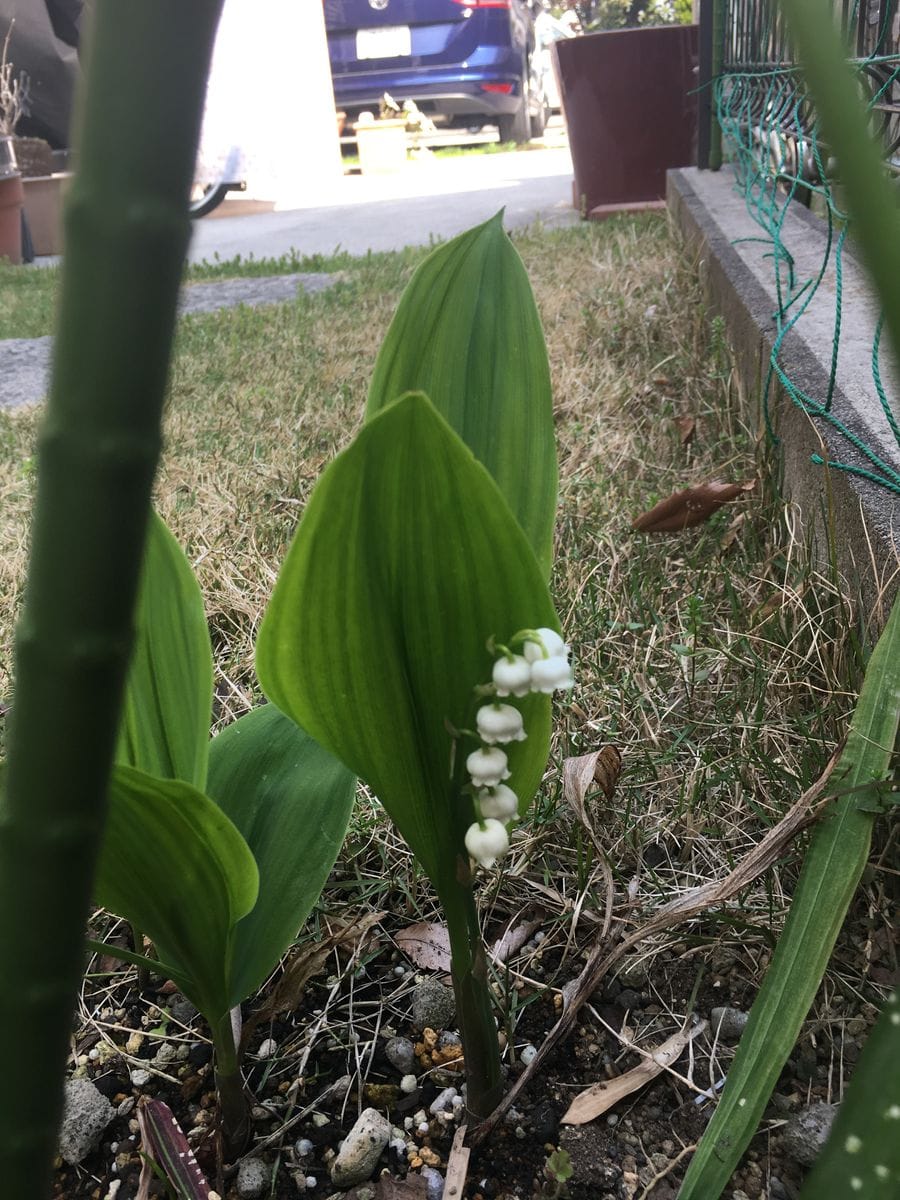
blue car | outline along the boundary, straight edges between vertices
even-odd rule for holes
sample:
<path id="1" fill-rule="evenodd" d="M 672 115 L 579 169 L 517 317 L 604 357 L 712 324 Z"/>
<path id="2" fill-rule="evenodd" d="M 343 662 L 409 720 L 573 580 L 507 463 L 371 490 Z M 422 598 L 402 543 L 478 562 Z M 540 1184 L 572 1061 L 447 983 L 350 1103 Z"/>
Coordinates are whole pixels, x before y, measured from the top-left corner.
<path id="1" fill-rule="evenodd" d="M 338 109 L 345 111 L 352 122 L 362 110 L 376 111 L 385 91 L 399 102 L 410 99 L 437 124 L 470 128 L 492 123 L 498 127 L 501 141 L 521 144 L 543 133 L 548 113 L 536 49 L 534 21 L 530 5 L 523 0 L 323 0 L 335 99 Z"/>

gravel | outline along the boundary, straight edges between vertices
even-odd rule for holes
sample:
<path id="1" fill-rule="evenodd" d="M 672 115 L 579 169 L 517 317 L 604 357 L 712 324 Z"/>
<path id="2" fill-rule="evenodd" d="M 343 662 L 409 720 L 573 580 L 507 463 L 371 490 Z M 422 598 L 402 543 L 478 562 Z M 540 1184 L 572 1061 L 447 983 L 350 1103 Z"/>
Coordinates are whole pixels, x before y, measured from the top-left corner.
<path id="1" fill-rule="evenodd" d="M 65 1083 L 64 1112 L 59 1141 L 59 1152 L 64 1161 L 75 1166 L 97 1147 L 104 1131 L 115 1116 L 115 1109 L 90 1080 L 83 1078 L 72 1078 Z"/>

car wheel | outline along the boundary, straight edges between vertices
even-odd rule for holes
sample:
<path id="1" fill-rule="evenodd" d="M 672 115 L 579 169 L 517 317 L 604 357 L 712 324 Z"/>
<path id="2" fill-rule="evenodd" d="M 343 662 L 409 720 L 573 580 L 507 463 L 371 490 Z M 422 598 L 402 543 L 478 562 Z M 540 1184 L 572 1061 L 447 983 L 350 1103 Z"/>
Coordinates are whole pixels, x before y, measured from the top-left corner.
<path id="1" fill-rule="evenodd" d="M 520 104 L 516 111 L 510 114 L 500 115 L 497 120 L 501 143 L 512 142 L 518 145 L 526 144 L 532 137 L 530 107 L 530 69 L 528 61 L 523 64 L 522 87 L 522 95 Z"/>
<path id="2" fill-rule="evenodd" d="M 189 213 L 192 218 L 197 219 L 207 215 L 220 205 L 227 195 L 229 188 L 219 183 L 196 183 L 192 189 L 189 204 Z"/>
<path id="3" fill-rule="evenodd" d="M 541 96 L 539 106 L 536 112 L 530 116 L 530 134 L 532 138 L 540 138 L 544 133 L 549 117 L 549 108 L 544 98 Z"/>

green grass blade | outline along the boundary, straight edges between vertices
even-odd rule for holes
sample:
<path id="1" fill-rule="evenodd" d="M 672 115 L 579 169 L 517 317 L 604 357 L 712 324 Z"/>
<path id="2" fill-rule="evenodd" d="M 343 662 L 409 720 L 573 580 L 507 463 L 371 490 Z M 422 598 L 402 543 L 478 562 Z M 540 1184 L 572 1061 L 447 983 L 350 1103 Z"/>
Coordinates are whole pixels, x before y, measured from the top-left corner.
<path id="1" fill-rule="evenodd" d="M 836 799 L 830 813 L 814 830 L 789 915 L 730 1069 L 722 1098 L 691 1163 L 678 1200 L 717 1200 L 754 1132 L 817 991 L 839 931 L 866 864 L 875 816 L 861 806 L 860 790 L 888 778 L 900 721 L 900 604 L 895 604 L 886 626 L 870 658 L 845 747 L 829 782 L 828 794 L 845 793 Z"/>
<path id="2" fill-rule="evenodd" d="M 257 642 L 257 668 L 264 691 L 278 706 L 371 786 L 437 886 L 455 875 L 455 855 L 463 852 L 463 833 L 474 817 L 472 803 L 451 770 L 452 737 L 447 726 L 473 729 L 476 704 L 473 688 L 490 680 L 493 660 L 486 643 L 492 635 L 502 640 L 522 628 L 558 626 L 552 602 L 534 553 L 492 478 L 423 395 L 408 395 L 366 423 L 355 440 L 323 473 L 310 499 L 282 569 Z M 532 695 L 521 702 L 528 738 L 509 747 L 510 785 L 527 804 L 541 780 L 549 747 L 549 697 Z M 461 756 L 476 748 L 474 740 L 462 738 Z"/>
<path id="3" fill-rule="evenodd" d="M 85 40 L 86 84 L 75 129 L 79 165 L 65 204 L 66 257 L 50 396 L 38 447 L 38 483 L 28 579 L 16 644 L 16 686 L 7 785 L 0 812 L 0 1028 L 10 1032 L 0 1076 L 0 1178 L 4 1194 L 19 1200 L 43 1200 L 48 1195 L 75 999 L 83 965 L 84 935 L 132 638 L 132 620 L 160 436 L 160 424 L 182 267 L 191 228 L 186 209 L 220 0 L 96 0 Z"/>
<path id="4" fill-rule="evenodd" d="M 900 993 L 896 989 L 887 1002 L 865 1045 L 825 1146 L 804 1184 L 799 1200 L 845 1200 L 857 1196 L 865 1200 L 895 1200 L 900 1194 Z"/>
<path id="5" fill-rule="evenodd" d="M 379 353 L 369 392 L 367 414 L 371 417 L 408 391 L 423 391 L 495 479 L 531 543 L 547 577 L 550 572 L 558 479 L 549 366 L 542 328 L 525 268 L 502 226 L 502 212 L 495 217 L 438 248 L 418 268 L 405 291 Z"/>
<path id="6" fill-rule="evenodd" d="M 244 836 L 256 861 L 261 879 L 256 905 L 238 924 L 234 935 L 230 1006 L 236 1005 L 253 993 L 270 973 L 307 918 L 319 896 L 343 842 L 355 792 L 355 776 L 272 704 L 257 708 L 230 725 L 213 740 L 210 753 L 208 792 Z"/>
<path id="7" fill-rule="evenodd" d="M 190 982 L 183 990 L 212 1024 L 229 1011 L 231 947 L 235 925 L 252 909 L 258 895 L 258 870 L 248 845 L 234 824 L 211 799 L 182 781 L 157 779 L 128 767 L 118 767 L 111 782 L 109 813 L 98 866 L 95 893 L 98 903 L 138 926 L 153 940 L 162 961 L 172 963 Z"/>
<path id="8" fill-rule="evenodd" d="M 152 513 L 143 563 L 136 621 L 136 639 L 129 670 L 117 760 L 159 778 L 182 779 L 203 791 L 206 781 L 213 685 L 212 654 L 201 591 L 183 551 L 158 514 Z"/>

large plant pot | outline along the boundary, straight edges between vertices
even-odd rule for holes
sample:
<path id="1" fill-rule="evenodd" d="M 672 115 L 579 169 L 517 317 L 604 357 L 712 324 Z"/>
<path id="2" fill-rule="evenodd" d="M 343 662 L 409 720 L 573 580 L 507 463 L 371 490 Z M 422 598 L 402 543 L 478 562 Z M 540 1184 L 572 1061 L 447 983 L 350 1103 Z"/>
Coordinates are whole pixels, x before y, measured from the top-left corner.
<path id="1" fill-rule="evenodd" d="M 0 177 L 0 259 L 6 259 L 15 264 L 20 264 L 22 260 L 22 245 L 21 236 L 24 195 L 21 177 L 17 174 L 8 174 Z"/>
<path id="2" fill-rule="evenodd" d="M 620 210 L 664 207 L 666 170 L 692 164 L 696 161 L 697 79 L 698 27 L 681 25 L 596 33 L 558 41 L 553 45 L 575 176 L 574 203 L 586 217 L 602 218 Z"/>
<path id="3" fill-rule="evenodd" d="M 66 187 L 73 176 L 70 172 L 23 179 L 25 211 L 34 252 L 36 256 L 61 254 L 63 248 L 62 235 L 62 203 Z"/>

